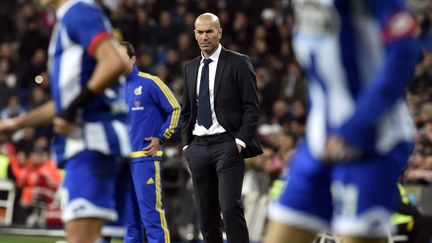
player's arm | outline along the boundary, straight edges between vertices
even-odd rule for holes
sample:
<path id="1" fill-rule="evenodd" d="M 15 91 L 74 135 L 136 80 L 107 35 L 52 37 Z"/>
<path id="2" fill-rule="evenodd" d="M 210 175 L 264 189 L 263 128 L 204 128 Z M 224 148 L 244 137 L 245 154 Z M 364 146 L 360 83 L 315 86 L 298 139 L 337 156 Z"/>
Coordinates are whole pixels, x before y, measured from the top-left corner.
<path id="1" fill-rule="evenodd" d="M 73 128 L 73 122 L 74 122 L 77 110 L 83 106 L 95 97 L 99 95 L 108 87 L 112 85 L 117 81 L 119 76 L 127 71 L 128 65 L 128 61 L 121 55 L 115 42 L 111 39 L 106 39 L 99 43 L 97 47 L 95 47 L 94 56 L 97 61 L 97 64 L 93 73 L 86 87 L 82 91 L 58 117 L 54 119 L 54 132 L 61 134 L 68 134 Z"/>
<path id="2" fill-rule="evenodd" d="M 111 86 L 118 80 L 119 76 L 126 72 L 128 69 L 128 60 L 123 57 L 119 51 L 117 42 L 110 38 L 103 41 L 96 47 L 94 56 L 97 61 L 97 64 L 92 76 L 87 85 L 87 88 L 92 92 L 98 95 L 102 93 L 106 88 Z"/>
<path id="3" fill-rule="evenodd" d="M 49 101 L 37 108 L 30 111 L 24 115 L 13 118 L 0 121 L 0 133 L 9 132 L 13 132 L 19 129 L 26 127 L 34 127 L 46 125 L 51 123 L 54 117 L 55 113 L 55 107 L 53 101 Z"/>
<path id="4" fill-rule="evenodd" d="M 65 107 L 54 121 L 54 127 L 69 126 L 75 121 L 75 117 L 77 110 L 86 104 L 96 96 L 102 93 L 104 89 L 112 85 L 122 73 L 126 72 L 128 65 L 128 60 L 122 56 L 120 51 L 110 32 L 110 25 L 108 20 L 100 9 L 87 5 L 80 5 L 79 7 L 71 9 L 67 14 L 62 23 L 72 41 L 79 44 L 86 49 L 88 55 L 96 60 L 96 65 L 90 78 L 86 84 L 87 84 L 72 102 Z M 55 132 L 66 133 L 68 132 L 61 129 Z M 82 16 L 86 16 L 84 19 Z"/>
<path id="5" fill-rule="evenodd" d="M 174 133 L 177 129 L 179 125 L 180 117 L 180 106 L 176 99 L 174 95 L 165 83 L 157 77 L 152 78 L 153 82 L 149 86 L 149 94 L 153 102 L 164 115 L 165 121 L 161 125 L 157 137 L 163 142 L 164 142 L 171 138 Z"/>
<path id="6" fill-rule="evenodd" d="M 113 39 L 110 33 L 106 18 L 100 10 L 83 4 L 80 8 L 75 8 L 68 13 L 68 18 L 64 18 L 64 27 L 66 28 L 71 39 L 75 42 L 86 48 L 88 54 L 96 60 L 96 65 L 90 78 L 82 90 L 58 115 L 54 120 L 54 132 L 61 134 L 67 134 L 72 131 L 77 111 L 97 96 L 101 94 L 105 89 L 117 81 L 118 77 L 127 70 L 128 60 L 121 55 L 116 43 Z M 85 14 L 86 18 L 82 18 Z"/>
<path id="7" fill-rule="evenodd" d="M 416 62 L 418 61 L 420 53 L 419 45 L 415 36 L 416 26 L 415 20 L 400 2 L 388 0 L 382 1 L 375 1 L 369 0 L 368 2 L 376 18 L 381 24 L 384 51 L 384 57 L 383 64 L 379 71 L 373 75 L 368 87 L 361 92 L 357 100 L 354 115 L 339 129 L 339 134 L 349 143 L 360 149 L 369 145 L 371 140 L 375 133 L 375 126 L 384 113 L 395 104 L 398 100 L 403 99 L 406 85 L 412 78 Z"/>
<path id="8" fill-rule="evenodd" d="M 108 87 L 112 85 L 117 81 L 119 76 L 127 71 L 128 65 L 128 61 L 119 52 L 116 42 L 109 38 L 98 43 L 94 50 L 94 56 L 97 61 L 95 69 L 87 85 L 82 91 L 59 116 L 66 121 L 72 122 L 74 121 L 77 110 L 96 96 L 100 94 Z"/>
<path id="9" fill-rule="evenodd" d="M 155 92 L 153 93 L 154 97 L 157 101 L 158 106 L 163 110 L 164 114 L 166 114 L 166 118 L 164 122 L 161 126 L 160 132 L 158 136 L 163 141 L 170 139 L 178 127 L 180 118 L 180 106 L 175 97 L 171 91 L 166 84 L 159 79 L 155 79 L 155 83 L 157 87 L 155 87 Z"/>
<path id="10" fill-rule="evenodd" d="M 145 138 L 146 141 L 150 141 L 150 144 L 143 149 L 145 151 L 153 155 L 160 149 L 160 145 L 164 142 L 171 138 L 177 128 L 179 124 L 180 112 L 180 106 L 172 93 L 166 84 L 162 82 L 159 78 L 154 78 L 150 91 L 150 95 L 153 101 L 163 112 L 166 116 L 165 121 L 161 125 L 159 133 L 156 137 L 149 137 Z"/>

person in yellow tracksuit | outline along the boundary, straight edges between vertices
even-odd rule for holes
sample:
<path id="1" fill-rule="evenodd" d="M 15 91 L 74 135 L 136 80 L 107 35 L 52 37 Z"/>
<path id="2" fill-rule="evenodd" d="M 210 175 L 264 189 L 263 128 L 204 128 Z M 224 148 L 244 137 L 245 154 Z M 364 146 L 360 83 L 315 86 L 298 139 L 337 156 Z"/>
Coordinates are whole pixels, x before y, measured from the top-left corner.
<path id="1" fill-rule="evenodd" d="M 146 73 L 140 72 L 135 64 L 135 53 L 132 45 L 127 42 L 121 42 L 123 52 L 130 60 L 130 68 L 126 80 L 126 101 L 128 112 L 128 128 L 133 152 L 131 153 L 130 176 L 133 184 L 128 187 L 132 194 L 130 198 L 134 199 L 126 202 L 127 207 L 125 211 L 125 243 L 134 243 L 144 241 L 142 233 L 145 227 L 147 242 L 152 243 L 170 243 L 170 237 L 162 202 L 162 194 L 161 165 L 163 143 L 170 139 L 178 128 L 180 115 L 180 105 L 166 84 L 157 77 Z"/>

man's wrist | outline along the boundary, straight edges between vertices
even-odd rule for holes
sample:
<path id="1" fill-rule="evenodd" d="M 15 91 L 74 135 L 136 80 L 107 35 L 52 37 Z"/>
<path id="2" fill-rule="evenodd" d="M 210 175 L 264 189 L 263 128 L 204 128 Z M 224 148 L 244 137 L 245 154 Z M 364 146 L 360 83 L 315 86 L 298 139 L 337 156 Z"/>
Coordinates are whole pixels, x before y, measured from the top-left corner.
<path id="1" fill-rule="evenodd" d="M 98 95 L 87 87 L 85 87 L 81 92 L 69 105 L 69 106 L 60 113 L 59 116 L 67 121 L 72 122 L 74 122 L 76 117 L 77 110 L 86 104 L 95 97 Z"/>
<path id="2" fill-rule="evenodd" d="M 240 145 L 243 149 L 246 148 L 246 144 L 241 140 L 237 138 L 235 138 L 235 140 L 236 144 Z"/>
<path id="3" fill-rule="evenodd" d="M 157 138 L 158 140 L 160 145 L 164 144 L 166 141 L 167 140 L 162 139 L 164 138 L 158 137 Z"/>

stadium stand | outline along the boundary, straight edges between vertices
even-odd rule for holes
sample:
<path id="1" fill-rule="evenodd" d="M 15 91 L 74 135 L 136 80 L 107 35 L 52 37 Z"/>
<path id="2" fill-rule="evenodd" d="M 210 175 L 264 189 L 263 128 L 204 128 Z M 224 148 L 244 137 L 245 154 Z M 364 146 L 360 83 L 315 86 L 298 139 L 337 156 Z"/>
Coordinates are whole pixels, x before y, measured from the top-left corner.
<path id="1" fill-rule="evenodd" d="M 96 0 L 112 21 L 116 37 L 131 42 L 137 49 L 137 64 L 141 70 L 158 76 L 167 82 L 177 99 L 181 103 L 183 76 L 183 63 L 199 54 L 193 38 L 193 23 L 197 15 L 206 11 L 216 13 L 220 18 L 224 34 L 221 42 L 226 48 L 249 54 L 257 73 L 257 83 L 261 113 L 259 120 L 259 130 L 265 153 L 258 157 L 247 161 L 244 202 L 252 242 L 259 242 L 266 222 L 266 205 L 270 200 L 269 192 L 272 185 L 286 173 L 286 165 L 295 150 L 295 146 L 303 134 L 307 108 L 306 79 L 295 58 L 290 41 L 294 19 L 290 0 L 244 0 L 238 1 L 216 0 L 184 0 L 180 1 L 164 0 Z M 47 46 L 50 33 L 55 23 L 55 13 L 51 10 L 40 10 L 35 0 L 1 0 L 0 8 L 0 119 L 19 115 L 41 104 L 50 96 L 49 81 L 46 71 Z M 417 65 L 414 77 L 407 90 L 407 98 L 418 130 L 415 150 L 402 180 L 410 185 L 407 190 L 416 196 L 425 213 L 432 214 L 432 34 L 432 1 L 410 0 L 410 4 L 420 24 L 419 35 L 424 47 L 423 58 Z M 199 232 L 192 204 L 193 196 L 190 187 L 189 176 L 181 155 L 179 134 L 166 145 L 170 152 L 163 165 L 165 182 L 164 197 L 169 225 L 174 239 L 181 241 L 198 240 Z M 19 175 L 8 164 L 5 177 L 15 184 L 4 180 L 0 181 L 0 187 L 8 191 L 6 200 L 0 198 L 0 206 L 7 204 L 5 213 L 0 209 L 3 224 L 22 228 L 31 213 L 20 201 L 23 191 Z M 0 154 L 9 158 L 17 158 L 24 165 L 38 140 L 49 140 L 52 134 L 48 126 L 31 131 L 20 131 L 8 138 L 0 138 Z M 47 200 L 43 208 L 49 208 L 48 204 L 56 200 Z M 47 227 L 46 222 L 34 226 Z M 40 141 L 46 150 L 48 145 Z"/>

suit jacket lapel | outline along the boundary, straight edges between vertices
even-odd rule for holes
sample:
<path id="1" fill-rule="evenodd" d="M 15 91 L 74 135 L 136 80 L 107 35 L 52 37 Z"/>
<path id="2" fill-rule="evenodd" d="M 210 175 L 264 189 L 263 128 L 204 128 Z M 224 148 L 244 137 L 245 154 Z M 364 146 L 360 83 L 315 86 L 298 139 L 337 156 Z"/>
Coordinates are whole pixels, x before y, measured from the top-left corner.
<path id="1" fill-rule="evenodd" d="M 197 77 L 198 73 L 199 65 L 201 58 L 199 57 L 197 58 L 195 58 L 193 62 L 191 64 L 191 69 L 190 77 L 188 81 L 188 84 L 190 88 L 190 92 L 191 92 L 189 95 L 191 99 L 191 104 L 196 104 L 196 95 Z"/>
<path id="2" fill-rule="evenodd" d="M 216 70 L 214 88 L 214 95 L 216 99 L 216 95 L 217 96 L 219 88 L 220 88 L 221 80 L 222 75 L 225 64 L 226 52 L 225 48 L 222 47 L 222 49 L 219 57 L 218 64 Z"/>

